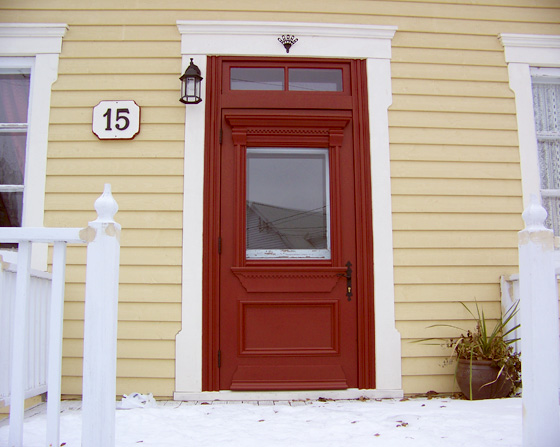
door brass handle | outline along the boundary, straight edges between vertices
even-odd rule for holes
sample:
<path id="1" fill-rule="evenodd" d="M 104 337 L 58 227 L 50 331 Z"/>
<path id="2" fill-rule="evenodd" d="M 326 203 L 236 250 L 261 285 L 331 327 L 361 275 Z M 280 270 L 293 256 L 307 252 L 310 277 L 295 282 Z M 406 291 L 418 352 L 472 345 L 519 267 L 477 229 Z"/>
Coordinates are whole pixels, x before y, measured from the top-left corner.
<path id="1" fill-rule="evenodd" d="M 352 290 L 352 271 L 351 267 L 352 265 L 350 261 L 349 260 L 346 264 L 347 270 L 346 268 L 346 273 L 342 273 L 338 275 L 345 278 L 346 276 L 347 282 L 347 290 L 346 295 L 348 299 L 350 302 L 353 295 Z"/>

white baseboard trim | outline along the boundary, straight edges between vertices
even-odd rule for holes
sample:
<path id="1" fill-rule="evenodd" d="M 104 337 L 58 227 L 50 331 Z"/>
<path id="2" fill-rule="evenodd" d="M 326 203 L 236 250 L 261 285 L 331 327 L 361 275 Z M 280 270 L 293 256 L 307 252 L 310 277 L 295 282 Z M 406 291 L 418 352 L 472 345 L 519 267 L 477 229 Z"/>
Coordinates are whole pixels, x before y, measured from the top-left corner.
<path id="1" fill-rule="evenodd" d="M 179 401 L 281 401 L 304 400 L 308 399 L 313 400 L 321 398 L 337 400 L 349 400 L 363 398 L 369 399 L 402 398 L 404 395 L 402 390 L 353 389 L 345 390 L 323 390 L 301 391 L 230 391 L 204 392 L 174 392 L 174 400 Z"/>

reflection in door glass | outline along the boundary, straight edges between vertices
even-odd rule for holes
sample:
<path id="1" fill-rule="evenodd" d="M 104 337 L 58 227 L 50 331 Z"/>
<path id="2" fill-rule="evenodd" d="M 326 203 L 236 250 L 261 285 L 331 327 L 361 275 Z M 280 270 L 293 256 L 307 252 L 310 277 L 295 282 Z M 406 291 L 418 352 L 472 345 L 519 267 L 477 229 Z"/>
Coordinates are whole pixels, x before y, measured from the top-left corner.
<path id="1" fill-rule="evenodd" d="M 330 229 L 328 161 L 328 149 L 247 148 L 247 198 L 246 203 L 247 243 L 247 258 L 309 258 L 330 259 L 330 246 L 329 237 Z"/>
<path id="2" fill-rule="evenodd" d="M 289 90 L 294 91 L 343 91 L 342 80 L 342 70 L 338 69 L 303 69 L 289 68 Z"/>
<path id="3" fill-rule="evenodd" d="M 230 86 L 231 90 L 267 90 L 280 91 L 284 90 L 284 68 L 256 68 L 250 67 L 248 68 L 231 68 L 230 73 Z"/>

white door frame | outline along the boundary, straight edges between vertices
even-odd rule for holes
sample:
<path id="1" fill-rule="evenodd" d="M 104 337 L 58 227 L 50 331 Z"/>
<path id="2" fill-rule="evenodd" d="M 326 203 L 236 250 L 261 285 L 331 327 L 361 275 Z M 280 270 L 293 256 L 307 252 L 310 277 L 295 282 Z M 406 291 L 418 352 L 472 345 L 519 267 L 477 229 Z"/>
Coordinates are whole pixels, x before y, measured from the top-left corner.
<path id="1" fill-rule="evenodd" d="M 388 26 L 282 22 L 184 21 L 177 21 L 181 38 L 182 70 L 186 69 L 192 57 L 205 78 L 207 55 L 272 56 L 367 59 L 367 70 L 374 241 L 374 259 L 383 261 L 374 263 L 375 355 L 376 390 L 370 390 L 369 397 L 402 397 L 401 356 L 401 337 L 395 326 L 391 197 L 388 116 L 388 108 L 392 103 L 390 66 L 391 41 L 398 27 Z M 185 127 L 182 299 L 182 329 L 176 336 L 175 400 L 192 399 L 202 392 L 202 301 L 203 205 L 205 110 L 204 104 L 186 106 Z M 277 38 L 285 34 L 293 35 L 299 39 L 288 55 Z M 201 393 L 206 397 L 228 393 L 227 399 L 242 398 L 247 393 L 231 392 Z M 345 397 L 365 395 L 365 390 L 351 390 L 336 393 Z"/>

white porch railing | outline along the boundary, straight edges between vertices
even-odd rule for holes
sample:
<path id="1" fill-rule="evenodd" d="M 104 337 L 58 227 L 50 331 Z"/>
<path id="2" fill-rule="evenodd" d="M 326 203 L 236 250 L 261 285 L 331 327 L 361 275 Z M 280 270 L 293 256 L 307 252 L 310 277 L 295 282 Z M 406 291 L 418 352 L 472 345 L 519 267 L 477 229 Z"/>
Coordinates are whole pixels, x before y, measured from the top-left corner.
<path id="1" fill-rule="evenodd" d="M 63 307 L 67 244 L 88 244 L 86 266 L 86 286 L 84 318 L 84 347 L 82 425 L 82 447 L 114 446 L 117 316 L 120 239 L 120 226 L 113 219 L 118 207 L 112 196 L 110 185 L 106 184 L 103 194 L 94 204 L 99 217 L 85 228 L 0 228 L 0 242 L 18 243 L 17 269 L 13 301 L 10 359 L 10 418 L 9 447 L 23 447 L 23 421 L 29 363 L 28 329 L 31 325 L 26 315 L 35 306 L 31 298 L 31 251 L 33 243 L 53 243 L 51 298 L 48 322 L 47 391 L 47 431 L 46 446 L 59 446 Z"/>
<path id="2" fill-rule="evenodd" d="M 31 269 L 28 298 L 29 302 L 26 314 L 26 328 L 27 374 L 24 393 L 26 399 L 47 392 L 47 343 L 49 310 L 50 306 L 52 274 Z M 5 262 L 0 254 L 0 405 L 10 405 L 10 369 L 14 321 L 13 314 L 15 303 L 16 277 L 17 267 L 14 263 Z"/>

